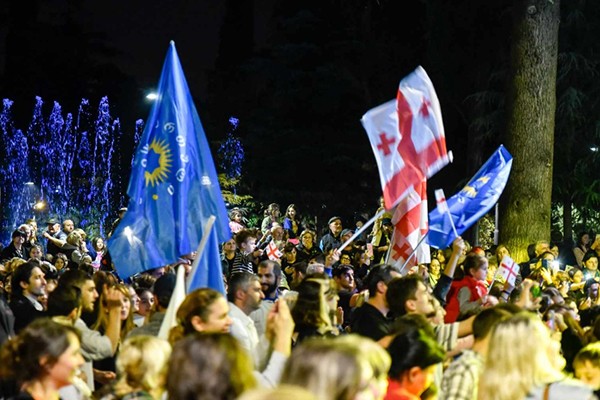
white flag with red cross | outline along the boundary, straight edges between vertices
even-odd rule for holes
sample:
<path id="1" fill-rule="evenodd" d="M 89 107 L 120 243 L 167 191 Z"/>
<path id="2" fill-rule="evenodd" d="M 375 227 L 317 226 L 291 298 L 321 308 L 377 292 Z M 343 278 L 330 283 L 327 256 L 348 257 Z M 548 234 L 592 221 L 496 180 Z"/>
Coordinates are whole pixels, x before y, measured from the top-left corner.
<path id="1" fill-rule="evenodd" d="M 507 254 L 502 260 L 500 265 L 497 270 L 495 279 L 500 276 L 504 282 L 508 281 L 514 288 L 515 284 L 515 281 L 520 269 L 519 265 L 511 258 Z"/>
<path id="2" fill-rule="evenodd" d="M 404 78 L 400 83 L 396 99 L 385 103 L 369 111 L 362 117 L 361 121 L 368 135 L 379 169 L 386 209 L 390 210 L 417 185 L 423 180 L 432 176 L 450 161 L 446 148 L 444 129 L 439 102 L 431 81 L 423 68 L 419 66 L 415 71 Z"/>
<path id="3" fill-rule="evenodd" d="M 266 252 L 269 259 L 273 261 L 279 261 L 282 256 L 283 255 L 278 248 L 274 240 L 271 240 L 268 245 L 266 249 Z"/>
<path id="4" fill-rule="evenodd" d="M 393 215 L 392 221 L 394 228 L 390 244 L 391 248 L 386 259 L 386 263 L 402 267 L 406 260 L 410 259 L 406 266 L 410 267 L 422 263 L 430 263 L 430 250 L 429 246 L 426 242 L 420 240 L 427 234 L 428 228 L 428 216 L 426 180 L 422 180 L 418 185 L 410 188 L 407 196 L 403 198 L 397 206 Z M 416 247 L 415 255 L 411 256 Z"/>

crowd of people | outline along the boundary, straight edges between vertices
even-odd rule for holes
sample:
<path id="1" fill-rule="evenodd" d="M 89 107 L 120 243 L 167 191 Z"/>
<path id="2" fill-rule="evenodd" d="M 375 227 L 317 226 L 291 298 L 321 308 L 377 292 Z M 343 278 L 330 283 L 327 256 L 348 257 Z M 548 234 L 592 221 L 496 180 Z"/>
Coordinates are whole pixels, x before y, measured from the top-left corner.
<path id="1" fill-rule="evenodd" d="M 0 253 L 0 399 L 174 399 L 320 399 L 329 400 L 375 399 L 402 400 L 427 399 L 484 399 L 501 400 L 530 399 L 595 399 L 600 390 L 600 274 L 598 267 L 600 236 L 581 233 L 574 248 L 563 250 L 543 239 L 530 245 L 530 260 L 522 260 L 515 282 L 498 274 L 499 265 L 511 250 L 502 244 L 485 250 L 457 237 L 450 248 L 432 251 L 431 262 L 408 268 L 385 264 L 393 228 L 390 215 L 385 213 L 345 248 L 341 248 L 367 220 L 360 218 L 348 226 L 339 216 L 329 218 L 326 233 L 299 218 L 295 204 L 288 206 L 282 218 L 278 204 L 269 204 L 259 228 L 247 227 L 243 209 L 230 210 L 231 240 L 222 244 L 221 265 L 226 295 L 207 287 L 189 292 L 176 312 L 176 325 L 164 335 L 161 329 L 176 282 L 175 270 L 182 264 L 188 270 L 196 254 L 185 255 L 175 262 L 121 281 L 101 237 L 90 238 L 71 220 L 49 219 L 41 234 L 34 219 L 27 220 L 15 230 Z"/>

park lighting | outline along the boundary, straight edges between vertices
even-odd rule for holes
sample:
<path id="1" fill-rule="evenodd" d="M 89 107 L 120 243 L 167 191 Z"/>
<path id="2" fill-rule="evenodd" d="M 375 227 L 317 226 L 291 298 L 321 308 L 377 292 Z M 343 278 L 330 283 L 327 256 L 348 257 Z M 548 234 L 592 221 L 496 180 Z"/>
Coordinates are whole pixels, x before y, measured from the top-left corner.
<path id="1" fill-rule="evenodd" d="M 35 202 L 34 207 L 33 205 L 34 210 L 40 211 L 46 208 L 46 203 L 42 200 L 41 200 L 36 203 Z"/>
<path id="2" fill-rule="evenodd" d="M 147 100 L 154 101 L 158 99 L 158 94 L 154 92 L 152 92 L 148 94 L 147 93 L 146 98 Z"/>
<path id="3" fill-rule="evenodd" d="M 599 148 L 597 146 L 593 146 L 589 148 L 591 149 L 590 150 L 593 152 L 598 152 Z"/>
<path id="4" fill-rule="evenodd" d="M 28 182 L 27 182 L 23 185 L 30 186 L 34 186 L 34 183 L 30 181 Z"/>

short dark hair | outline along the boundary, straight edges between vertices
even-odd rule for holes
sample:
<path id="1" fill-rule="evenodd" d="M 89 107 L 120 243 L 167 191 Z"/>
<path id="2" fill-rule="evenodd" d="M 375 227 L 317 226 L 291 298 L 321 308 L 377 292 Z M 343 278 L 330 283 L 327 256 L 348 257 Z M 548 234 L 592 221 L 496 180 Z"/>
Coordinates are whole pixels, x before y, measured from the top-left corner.
<path id="1" fill-rule="evenodd" d="M 72 270 L 68 270 L 60 277 L 59 282 L 59 286 L 74 286 L 81 289 L 87 280 L 93 280 L 92 276 L 84 271 L 79 269 L 74 269 Z"/>
<path id="2" fill-rule="evenodd" d="M 416 275 L 408 275 L 400 278 L 394 278 L 389 282 L 386 297 L 390 310 L 394 316 L 401 316 L 407 313 L 406 308 L 406 301 L 410 300 L 415 298 L 416 293 L 419 283 L 423 283 L 422 279 Z"/>
<path id="3" fill-rule="evenodd" d="M 292 266 L 296 272 L 299 272 L 303 274 L 304 275 L 306 275 L 307 271 L 308 264 L 305 262 L 296 262 L 298 263 L 294 263 Z"/>
<path id="4" fill-rule="evenodd" d="M 13 295 L 23 295 L 23 289 L 20 284 L 22 282 L 28 283 L 34 269 L 35 268 L 41 268 L 41 263 L 37 260 L 30 260 L 20 265 L 13 272 L 11 281 L 12 291 Z"/>
<path id="5" fill-rule="evenodd" d="M 233 274 L 230 278 L 228 282 L 228 286 L 227 299 L 229 302 L 234 303 L 237 290 L 246 290 L 251 282 L 259 280 L 258 276 L 248 272 L 239 272 Z"/>
<path id="6" fill-rule="evenodd" d="M 350 267 L 352 266 L 340 264 L 333 268 L 332 275 L 333 278 L 338 277 L 338 278 L 342 276 L 346 273 L 354 270 Z"/>
<path id="7" fill-rule="evenodd" d="M 598 259 L 599 258 L 597 253 L 593 250 L 588 250 L 590 251 L 586 252 L 582 260 L 582 263 L 584 263 L 590 259 L 590 258 L 594 258 Z"/>
<path id="8" fill-rule="evenodd" d="M 270 260 L 263 260 L 258 264 L 258 268 L 267 267 L 272 267 L 273 269 L 273 273 L 277 279 L 281 276 L 281 268 L 280 264 L 274 261 Z"/>
<path id="9" fill-rule="evenodd" d="M 238 248 L 240 248 L 242 244 L 246 242 L 248 238 L 256 238 L 256 236 L 254 232 L 250 230 L 246 229 L 241 229 L 235 236 L 235 241 Z"/>
<path id="10" fill-rule="evenodd" d="M 365 285 L 369 292 L 369 296 L 374 296 L 377 292 L 377 286 L 379 282 L 383 282 L 387 285 L 392 279 L 391 273 L 394 272 L 401 273 L 398 267 L 386 264 L 380 264 L 373 267 L 369 272 L 365 279 Z"/>
<path id="11" fill-rule="evenodd" d="M 392 341 L 387 349 L 391 356 L 392 361 L 389 373 L 390 378 L 400 380 L 403 374 L 414 367 L 419 367 L 423 369 L 441 362 L 445 359 L 445 352 L 441 346 L 431 337 L 422 331 L 418 330 L 409 330 L 396 336 Z"/>
<path id="12" fill-rule="evenodd" d="M 59 286 L 49 294 L 48 299 L 47 312 L 49 317 L 56 316 L 67 316 L 75 309 L 81 307 L 81 290 L 75 286 Z"/>

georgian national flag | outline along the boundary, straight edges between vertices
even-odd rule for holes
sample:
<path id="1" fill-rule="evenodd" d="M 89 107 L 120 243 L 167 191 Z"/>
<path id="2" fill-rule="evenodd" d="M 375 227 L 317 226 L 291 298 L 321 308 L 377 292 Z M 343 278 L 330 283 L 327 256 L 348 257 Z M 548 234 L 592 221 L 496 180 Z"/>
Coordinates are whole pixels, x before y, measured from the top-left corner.
<path id="1" fill-rule="evenodd" d="M 268 245 L 266 249 L 267 255 L 270 260 L 275 261 L 279 261 L 283 254 L 279 251 L 279 250 L 274 240 L 271 240 Z"/>
<path id="2" fill-rule="evenodd" d="M 419 66 L 416 70 L 404 78 L 400 83 L 397 99 L 385 103 L 369 111 L 362 117 L 361 121 L 368 135 L 379 169 L 386 209 L 391 210 L 409 191 L 423 180 L 432 176 L 450 161 L 447 153 L 440 105 L 431 81 L 423 68 Z"/>
<path id="3" fill-rule="evenodd" d="M 519 265 L 511 258 L 507 254 L 502 260 L 500 266 L 499 266 L 494 279 L 501 277 L 504 282 L 509 281 L 510 285 L 515 286 L 515 281 L 520 269 Z"/>
<path id="4" fill-rule="evenodd" d="M 428 231 L 428 218 L 426 180 L 422 180 L 418 185 L 410 188 L 407 196 L 403 198 L 397 206 L 393 216 L 392 221 L 394 228 L 391 240 L 391 248 L 385 263 L 402 267 L 422 238 Z M 430 249 L 428 244 L 423 241 L 419 246 L 415 254 L 409 261 L 408 266 L 413 266 L 422 263 L 430 263 Z"/>

